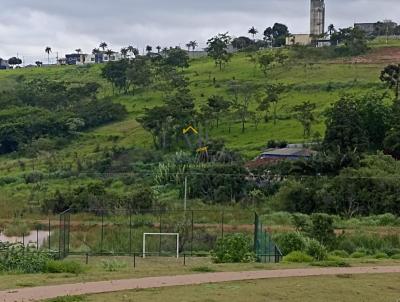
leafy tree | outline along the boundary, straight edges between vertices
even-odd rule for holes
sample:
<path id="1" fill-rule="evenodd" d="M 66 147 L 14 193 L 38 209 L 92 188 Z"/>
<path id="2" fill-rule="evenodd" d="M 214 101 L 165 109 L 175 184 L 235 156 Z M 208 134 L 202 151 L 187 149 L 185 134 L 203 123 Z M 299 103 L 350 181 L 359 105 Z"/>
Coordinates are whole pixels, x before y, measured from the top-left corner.
<path id="1" fill-rule="evenodd" d="M 294 118 L 302 124 L 304 130 L 303 133 L 304 138 L 309 138 L 311 134 L 311 130 L 312 124 L 316 122 L 316 118 L 315 114 L 316 104 L 308 101 L 304 101 L 301 105 L 297 105 L 293 107 Z"/>
<path id="2" fill-rule="evenodd" d="M 331 23 L 328 27 L 328 31 L 330 38 L 332 35 L 332 34 L 336 32 L 335 26 L 332 24 Z"/>
<path id="3" fill-rule="evenodd" d="M 263 52 L 258 55 L 258 63 L 265 77 L 268 75 L 268 71 L 270 67 L 275 61 L 275 57 L 274 53 L 270 52 Z"/>
<path id="4" fill-rule="evenodd" d="M 160 54 L 162 47 L 158 45 L 156 48 L 157 49 L 157 53 Z"/>
<path id="5" fill-rule="evenodd" d="M 79 48 L 75 50 L 77 54 L 81 54 L 82 53 L 82 49 Z"/>
<path id="6" fill-rule="evenodd" d="M 187 53 L 187 52 L 178 47 L 174 47 L 176 48 L 171 48 L 167 50 L 164 54 L 164 57 L 162 61 L 164 64 L 177 68 L 188 68 L 189 66 L 189 57 Z"/>
<path id="7" fill-rule="evenodd" d="M 231 104 L 232 103 L 226 100 L 221 96 L 214 95 L 207 99 L 207 105 L 210 109 L 210 111 L 209 112 L 214 114 L 216 119 L 216 123 L 217 129 L 219 126 L 220 116 L 230 108 Z"/>
<path id="8" fill-rule="evenodd" d="M 272 104 L 273 110 L 273 115 L 274 125 L 276 125 L 277 119 L 278 103 L 279 105 L 280 96 L 284 91 L 285 87 L 281 84 L 280 83 L 278 84 L 270 84 L 266 86 L 266 97 L 264 101 L 270 103 L 268 104 Z"/>
<path id="9" fill-rule="evenodd" d="M 280 47 L 285 45 L 286 43 L 286 37 L 289 36 L 289 31 L 287 26 L 283 24 L 277 23 L 275 23 L 273 27 L 268 27 L 264 32 L 264 40 L 271 42 L 274 47 Z"/>
<path id="10" fill-rule="evenodd" d="M 254 45 L 254 41 L 247 37 L 242 36 L 237 38 L 236 38 L 232 40 L 232 46 L 237 49 L 240 50 L 246 49 L 252 45 Z"/>
<path id="11" fill-rule="evenodd" d="M 128 89 L 130 88 L 128 87 L 133 87 L 133 93 L 136 89 L 134 88 L 147 87 L 151 84 L 152 80 L 152 73 L 151 68 L 149 65 L 148 60 L 139 58 L 137 58 L 131 63 L 126 71 L 126 75 L 128 83 L 127 88 Z"/>
<path id="12" fill-rule="evenodd" d="M 13 57 L 8 60 L 8 64 L 13 66 L 22 64 L 22 60 L 16 57 Z"/>
<path id="13" fill-rule="evenodd" d="M 247 83 L 246 84 L 240 85 L 234 89 L 238 89 L 237 94 L 234 99 L 232 104 L 232 108 L 234 109 L 236 114 L 240 120 L 242 127 L 242 133 L 246 132 L 245 131 L 245 126 L 247 121 L 252 115 L 250 109 L 250 105 L 252 100 L 254 96 L 254 92 L 255 90 L 253 86 Z"/>
<path id="14" fill-rule="evenodd" d="M 153 50 L 152 46 L 148 45 L 146 47 L 146 52 L 148 53 L 152 52 L 152 48 Z"/>
<path id="15" fill-rule="evenodd" d="M 125 60 L 121 60 L 123 61 L 117 61 L 115 62 L 111 61 L 106 64 L 103 68 L 101 74 L 103 78 L 104 78 L 111 83 L 114 92 L 115 88 L 119 89 L 120 91 L 125 90 L 123 91 L 127 92 L 129 87 L 128 88 L 127 71 L 129 66 Z"/>
<path id="16" fill-rule="evenodd" d="M 327 111 L 326 132 L 324 142 L 324 146 L 329 149 L 336 150 L 340 153 L 355 150 L 361 152 L 367 148 L 368 141 L 363 124 L 362 118 L 358 109 L 358 102 L 349 96 L 344 96 Z"/>
<path id="17" fill-rule="evenodd" d="M 248 32 L 250 34 L 253 36 L 253 41 L 255 41 L 255 35 L 257 35 L 258 31 L 254 26 L 250 28 Z"/>
<path id="18" fill-rule="evenodd" d="M 227 34 L 229 33 L 225 33 L 223 34 L 219 34 L 216 36 L 208 40 L 207 45 L 208 45 L 207 50 L 208 56 L 209 56 L 214 59 L 216 65 L 219 66 L 220 70 L 222 70 L 223 64 L 229 62 L 232 56 L 227 50 L 232 40 L 232 38 Z"/>
<path id="19" fill-rule="evenodd" d="M 40 61 L 36 61 L 35 63 L 37 67 L 40 67 L 44 64 Z"/>
<path id="20" fill-rule="evenodd" d="M 139 53 L 138 49 L 132 46 L 128 46 L 127 48 L 129 52 L 133 54 L 135 57 L 139 55 Z"/>
<path id="21" fill-rule="evenodd" d="M 400 92 L 400 64 L 395 65 L 391 64 L 384 68 L 384 69 L 381 73 L 380 79 L 387 84 L 389 88 L 393 89 L 396 97 L 396 100 L 400 100 L 399 98 Z"/>
<path id="22" fill-rule="evenodd" d="M 345 28 L 343 29 L 339 29 L 339 31 L 333 33 L 330 38 L 332 43 L 341 45 L 334 50 L 340 55 L 348 55 L 352 56 L 359 55 L 365 53 L 369 49 L 367 44 L 367 40 L 365 34 L 365 32 L 357 28 Z"/>

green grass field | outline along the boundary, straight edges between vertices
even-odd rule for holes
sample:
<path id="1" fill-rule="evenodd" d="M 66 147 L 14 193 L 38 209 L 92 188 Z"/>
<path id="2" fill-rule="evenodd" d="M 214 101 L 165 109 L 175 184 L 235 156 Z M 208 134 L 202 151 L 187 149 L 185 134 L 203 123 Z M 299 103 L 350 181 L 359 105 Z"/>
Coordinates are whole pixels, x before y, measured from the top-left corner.
<path id="1" fill-rule="evenodd" d="M 72 297 L 49 300 L 55 302 L 76 302 L 81 301 L 85 302 L 128 301 L 143 302 L 147 301 L 162 302 L 227 302 L 233 301 L 242 302 L 246 301 L 261 302 L 267 301 L 274 302 L 280 301 L 295 302 L 320 302 L 324 301 L 337 302 L 361 302 L 365 301 L 388 302 L 394 302 L 399 300 L 400 294 L 399 284 L 400 278 L 399 274 L 390 274 L 386 275 L 363 275 L 359 276 L 343 275 L 324 277 L 290 278 L 226 283 L 220 284 L 210 284 L 159 289 L 143 290 L 94 295 L 83 297 Z"/>

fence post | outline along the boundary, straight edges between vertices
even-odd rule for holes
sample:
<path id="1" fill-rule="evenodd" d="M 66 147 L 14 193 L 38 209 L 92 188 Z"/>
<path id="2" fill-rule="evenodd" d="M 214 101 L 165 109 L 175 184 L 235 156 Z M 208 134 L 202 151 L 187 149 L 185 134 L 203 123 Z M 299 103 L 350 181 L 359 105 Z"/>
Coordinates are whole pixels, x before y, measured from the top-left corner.
<path id="1" fill-rule="evenodd" d="M 129 214 L 129 255 L 132 255 L 132 213 L 130 209 Z"/>
<path id="2" fill-rule="evenodd" d="M 193 249 L 194 233 L 194 212 L 192 209 L 191 214 L 191 255 L 193 258 Z"/>
<path id="3" fill-rule="evenodd" d="M 224 238 L 224 211 L 223 209 L 221 216 L 221 228 L 222 238 Z"/>
<path id="4" fill-rule="evenodd" d="M 36 237 L 37 241 L 36 244 L 36 248 L 38 251 L 39 247 L 39 228 L 37 225 L 36 231 L 37 235 L 36 233 L 37 236 Z"/>
<path id="5" fill-rule="evenodd" d="M 102 256 L 103 252 L 103 248 L 104 232 L 104 210 L 102 210 L 101 225 L 101 240 L 100 253 Z"/>
<path id="6" fill-rule="evenodd" d="M 90 254 L 86 253 L 86 260 L 85 261 L 86 265 L 88 265 L 89 259 L 89 255 Z"/>
<path id="7" fill-rule="evenodd" d="M 133 255 L 134 259 L 134 268 L 136 268 L 136 254 L 134 251 Z"/>
<path id="8" fill-rule="evenodd" d="M 62 241 L 61 236 L 62 238 L 61 234 L 62 224 L 62 214 L 60 214 L 59 221 L 59 246 L 58 250 L 59 254 L 59 259 L 61 259 L 61 243 Z"/>
<path id="9" fill-rule="evenodd" d="M 48 247 L 50 253 L 51 250 L 51 219 L 49 216 L 48 229 L 49 229 L 48 234 Z"/>
<path id="10" fill-rule="evenodd" d="M 159 212 L 159 216 L 160 214 L 159 220 L 160 218 L 159 223 L 159 232 L 161 235 L 162 231 L 162 214 L 160 209 Z M 160 234 L 159 239 L 159 257 L 161 256 L 162 244 L 162 237 Z"/>

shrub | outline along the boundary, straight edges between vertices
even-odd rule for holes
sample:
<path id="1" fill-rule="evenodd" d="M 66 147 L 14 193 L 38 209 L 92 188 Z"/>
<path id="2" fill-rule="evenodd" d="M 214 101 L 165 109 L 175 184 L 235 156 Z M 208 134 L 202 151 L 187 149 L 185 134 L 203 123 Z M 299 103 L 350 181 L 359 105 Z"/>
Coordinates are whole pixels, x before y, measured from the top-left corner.
<path id="1" fill-rule="evenodd" d="M 283 259 L 285 262 L 302 263 L 309 263 L 313 261 L 313 258 L 303 252 L 299 251 L 295 251 L 293 252 L 292 252 L 283 258 Z"/>
<path id="2" fill-rule="evenodd" d="M 318 261 L 322 261 L 326 259 L 328 255 L 327 250 L 323 245 L 316 240 L 315 239 L 311 239 L 307 241 L 306 253 L 311 256 L 316 260 Z"/>
<path id="3" fill-rule="evenodd" d="M 51 258 L 49 254 L 37 251 L 28 247 L 25 247 L 21 245 L 13 245 L 6 248 L 0 255 L 0 271 L 7 272 L 17 272 L 31 274 L 29 273 L 34 273 L 45 272 L 46 264 Z"/>
<path id="4" fill-rule="evenodd" d="M 398 254 L 393 255 L 392 254 L 391 259 L 397 260 L 400 260 L 400 253 Z"/>
<path id="5" fill-rule="evenodd" d="M 337 248 L 346 252 L 349 254 L 351 254 L 355 252 L 357 248 L 357 247 L 354 243 L 350 238 L 339 237 L 339 243 L 337 244 Z"/>
<path id="6" fill-rule="evenodd" d="M 349 257 L 349 253 L 344 250 L 334 250 L 336 251 L 332 251 L 330 254 L 330 255 L 342 258 L 347 258 Z"/>
<path id="7" fill-rule="evenodd" d="M 110 260 L 102 260 L 101 264 L 104 270 L 110 272 L 115 272 L 123 269 L 127 267 L 127 263 L 123 261 L 115 260 L 117 259 L 114 259 Z"/>
<path id="8" fill-rule="evenodd" d="M 292 216 L 292 220 L 295 227 L 297 231 L 304 231 L 308 228 L 310 223 L 310 219 L 308 215 L 297 213 L 299 214 L 293 214 Z"/>
<path id="9" fill-rule="evenodd" d="M 300 233 L 296 232 L 292 233 L 285 233 L 279 234 L 274 237 L 274 240 L 284 255 L 287 255 L 294 251 L 304 251 L 306 247 L 306 240 L 304 236 Z"/>
<path id="10" fill-rule="evenodd" d="M 321 243 L 325 245 L 330 245 L 335 239 L 334 226 L 334 222 L 333 217 L 326 214 L 322 214 L 316 213 L 311 216 L 311 226 L 309 232 L 310 237 L 311 237 L 317 240 Z"/>
<path id="11" fill-rule="evenodd" d="M 83 267 L 79 263 L 72 261 L 59 261 L 51 260 L 46 263 L 45 271 L 48 273 L 66 273 L 75 274 L 77 275 L 83 272 Z"/>
<path id="12" fill-rule="evenodd" d="M 383 248 L 383 252 L 387 254 L 387 255 L 391 257 L 392 256 L 398 254 L 400 254 L 400 249 L 398 248 L 385 248 L 384 250 Z"/>
<path id="13" fill-rule="evenodd" d="M 356 258 L 356 259 L 365 257 L 366 255 L 366 253 L 361 251 L 357 251 L 353 253 L 349 256 L 352 258 Z"/>
<path id="14" fill-rule="evenodd" d="M 255 256 L 252 250 L 251 246 L 251 242 L 249 238 L 242 234 L 231 234 L 227 235 L 223 238 L 218 239 L 215 248 L 211 253 L 214 262 L 219 263 L 230 263 L 251 262 L 255 261 Z"/>
<path id="15" fill-rule="evenodd" d="M 379 252 L 375 254 L 374 257 L 376 259 L 386 259 L 390 257 L 385 253 L 381 252 L 380 252 Z"/>

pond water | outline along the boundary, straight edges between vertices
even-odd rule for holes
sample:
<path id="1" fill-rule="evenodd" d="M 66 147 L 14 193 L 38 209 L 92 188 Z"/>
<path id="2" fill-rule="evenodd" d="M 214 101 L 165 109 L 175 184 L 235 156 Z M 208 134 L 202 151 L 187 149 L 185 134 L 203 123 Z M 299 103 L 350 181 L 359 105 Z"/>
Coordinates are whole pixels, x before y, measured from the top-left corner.
<path id="1" fill-rule="evenodd" d="M 12 243 L 24 243 L 25 246 L 31 245 L 36 246 L 38 242 L 38 244 L 39 248 L 43 246 L 47 240 L 49 236 L 49 232 L 48 231 L 44 231 L 38 230 L 40 231 L 33 230 L 27 235 L 23 237 L 9 237 L 4 234 L 0 232 L 0 240 L 1 242 Z"/>

